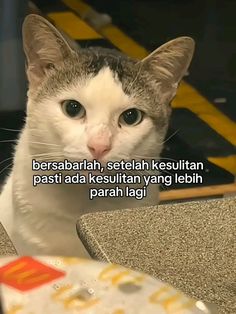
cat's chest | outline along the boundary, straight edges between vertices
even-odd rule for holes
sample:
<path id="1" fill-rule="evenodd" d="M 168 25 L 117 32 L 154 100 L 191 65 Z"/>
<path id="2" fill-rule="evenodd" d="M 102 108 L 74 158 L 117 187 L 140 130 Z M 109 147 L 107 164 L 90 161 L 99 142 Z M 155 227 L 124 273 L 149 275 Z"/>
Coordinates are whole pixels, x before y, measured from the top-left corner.
<path id="1" fill-rule="evenodd" d="M 44 212 L 53 212 L 56 214 L 61 214 L 70 217 L 70 216 L 77 217 L 85 213 L 95 211 L 113 210 L 117 209 L 128 208 L 137 206 L 142 203 L 134 198 L 124 196 L 118 197 L 119 196 L 108 196 L 109 191 L 105 189 L 97 196 L 91 200 L 91 186 L 72 188 L 68 188 L 68 186 L 60 187 L 60 189 L 50 188 L 47 185 L 47 188 L 40 189 L 40 188 L 34 191 L 30 198 L 32 200 L 32 204 L 33 208 L 37 208 Z M 115 195 L 111 193 L 110 193 L 110 195 Z"/>
<path id="2" fill-rule="evenodd" d="M 30 211 L 32 215 L 43 215 L 48 213 L 57 216 L 71 217 L 75 218 L 80 215 L 89 211 L 98 210 L 104 210 L 109 208 L 113 209 L 114 199 L 104 198 L 97 198 L 93 200 L 89 200 L 90 186 L 53 185 L 39 185 L 33 188 L 27 182 L 19 182 L 14 185 L 15 204 L 16 210 L 21 212 L 23 215 L 25 212 L 27 217 Z M 115 200 L 115 204 L 121 201 Z"/>
<path id="3" fill-rule="evenodd" d="M 114 194 L 120 192 L 112 189 L 112 194 L 107 187 L 102 190 L 100 186 L 100 194 L 95 197 L 91 200 L 91 186 L 87 185 L 79 185 L 75 186 L 67 185 L 40 185 L 32 189 L 24 185 L 19 188 L 18 194 L 19 193 L 24 197 L 16 202 L 16 209 L 27 216 L 32 215 L 40 216 L 41 215 L 54 215 L 54 217 L 63 217 L 72 220 L 78 219 L 80 215 L 90 212 L 132 208 L 147 205 L 153 205 L 157 203 L 156 197 L 145 197 L 141 200 L 125 195 L 125 190 L 119 198 L 118 195 Z M 23 201 L 21 204 L 21 199 L 26 199 L 30 208 L 30 213 L 25 210 Z M 148 195 L 157 195 L 157 193 L 151 193 Z"/>

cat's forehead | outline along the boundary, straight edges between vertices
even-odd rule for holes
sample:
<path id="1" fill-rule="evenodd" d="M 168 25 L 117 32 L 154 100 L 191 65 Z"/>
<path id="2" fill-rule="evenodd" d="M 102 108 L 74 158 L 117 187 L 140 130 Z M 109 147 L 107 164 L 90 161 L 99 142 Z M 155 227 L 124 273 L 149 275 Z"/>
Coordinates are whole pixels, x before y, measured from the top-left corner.
<path id="1" fill-rule="evenodd" d="M 129 93 L 128 86 L 130 81 L 135 77 L 137 70 L 135 66 L 136 61 L 115 50 L 100 48 L 93 49 L 91 48 L 88 49 L 82 49 L 75 55 L 71 58 L 67 59 L 63 67 L 58 69 L 49 76 L 47 80 L 40 90 L 37 96 L 38 100 L 43 97 L 54 96 L 58 93 L 69 88 L 73 85 L 77 86 L 78 80 L 81 84 L 86 83 L 99 75 L 101 79 L 105 79 L 108 80 L 108 75 L 100 75 L 105 69 L 110 69 L 110 77 L 111 81 L 119 81 L 124 92 Z"/>
<path id="2" fill-rule="evenodd" d="M 34 103 L 42 102 L 46 99 L 57 98 L 57 100 L 70 99 L 74 98 L 81 101 L 85 104 L 93 103 L 94 108 L 100 106 L 113 109 L 113 113 L 116 108 L 125 109 L 126 105 L 129 107 L 132 106 L 132 100 L 138 109 L 148 112 L 150 116 L 156 117 L 161 109 L 156 107 L 159 102 L 158 84 L 156 84 L 148 70 L 136 60 L 128 57 L 118 51 L 109 49 L 99 48 L 88 48 L 80 50 L 70 58 L 66 59 L 63 66 L 52 73 L 44 82 L 36 93 L 30 98 Z M 82 93 L 78 99 L 80 91 Z M 130 101 L 128 105 L 128 96 Z"/>
<path id="3" fill-rule="evenodd" d="M 130 102 L 129 96 L 125 92 L 122 86 L 122 82 L 119 77 L 119 74 L 114 72 L 110 67 L 106 66 L 107 67 L 102 67 L 98 73 L 90 78 L 87 82 L 81 89 L 80 96 L 84 102 L 86 102 L 88 106 L 92 107 L 95 106 L 101 107 L 107 106 L 114 109 L 122 107 L 128 106 Z"/>
<path id="4" fill-rule="evenodd" d="M 48 101 L 58 104 L 65 100 L 74 99 L 80 102 L 85 108 L 88 114 L 90 122 L 104 120 L 111 121 L 127 109 L 134 107 L 144 112 L 158 125 L 159 129 L 166 127 L 170 110 L 162 99 L 162 93 L 159 92 L 159 83 L 146 67 L 138 61 L 111 50 L 101 50 L 85 49 L 72 57 L 65 60 L 64 66 L 52 72 L 42 84 L 37 92 L 30 95 L 31 103 L 37 104 L 41 103 L 47 106 Z"/>
<path id="5" fill-rule="evenodd" d="M 72 84 L 71 84 L 69 89 L 60 92 L 59 97 L 62 99 L 75 99 L 85 106 L 87 110 L 96 111 L 98 115 L 99 112 L 108 113 L 113 113 L 120 110 L 128 108 L 132 103 L 132 99 L 123 89 L 122 84 L 117 73 L 114 73 L 110 67 L 105 66 L 100 69 L 98 73 L 91 76 L 83 83 L 79 79 Z"/>
<path id="6" fill-rule="evenodd" d="M 86 74 L 90 74 L 97 75 L 102 68 L 108 67 L 117 78 L 122 82 L 126 80 L 128 76 L 135 72 L 134 66 L 136 62 L 135 60 L 114 49 L 99 48 L 99 47 L 95 49 L 91 48 L 87 49 L 83 49 L 81 54 L 81 63 L 86 66 L 85 70 Z"/>

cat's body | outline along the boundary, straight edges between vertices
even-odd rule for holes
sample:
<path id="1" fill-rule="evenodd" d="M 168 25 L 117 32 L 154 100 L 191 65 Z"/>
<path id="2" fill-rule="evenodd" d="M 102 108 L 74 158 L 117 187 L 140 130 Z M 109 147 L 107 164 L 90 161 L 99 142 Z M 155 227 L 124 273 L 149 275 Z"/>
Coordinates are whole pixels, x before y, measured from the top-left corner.
<path id="1" fill-rule="evenodd" d="M 16 248 L 20 254 L 55 254 L 86 256 L 86 252 L 81 243 L 76 232 L 76 222 L 81 214 L 93 211 L 119 209 L 137 207 L 148 205 L 153 205 L 158 203 L 158 190 L 156 186 L 152 185 L 147 197 L 142 200 L 137 200 L 133 198 L 97 198 L 92 201 L 88 199 L 90 185 L 65 185 L 57 184 L 32 186 L 32 177 L 36 174 L 32 170 L 32 158 L 28 149 L 27 128 L 25 128 L 21 135 L 16 151 L 13 170 L 6 183 L 0 198 L 0 214 L 4 216 L 3 223 L 6 228 Z M 109 188 L 107 184 L 104 188 Z M 103 187 L 100 184 L 99 188 Z"/>
<path id="2" fill-rule="evenodd" d="M 149 186 L 148 196 L 141 201 L 133 198 L 97 198 L 91 201 L 88 197 L 89 185 L 40 185 L 33 187 L 32 178 L 35 173 L 32 170 L 32 158 L 46 161 L 67 159 L 71 160 L 96 159 L 104 163 L 110 160 L 159 158 L 164 137 L 167 129 L 170 110 L 169 103 L 176 93 L 177 85 L 188 68 L 193 52 L 193 41 L 185 36 L 167 44 L 142 61 L 133 60 L 116 51 L 104 49 L 81 49 L 75 53 L 52 26 L 41 17 L 29 16 L 24 26 L 24 46 L 28 63 L 29 88 L 26 124 L 20 136 L 16 149 L 13 168 L 0 196 L 0 220 L 7 230 L 20 254 L 54 254 L 83 256 L 87 255 L 76 233 L 76 221 L 81 214 L 92 211 L 139 207 L 158 204 L 158 188 L 154 185 Z"/>

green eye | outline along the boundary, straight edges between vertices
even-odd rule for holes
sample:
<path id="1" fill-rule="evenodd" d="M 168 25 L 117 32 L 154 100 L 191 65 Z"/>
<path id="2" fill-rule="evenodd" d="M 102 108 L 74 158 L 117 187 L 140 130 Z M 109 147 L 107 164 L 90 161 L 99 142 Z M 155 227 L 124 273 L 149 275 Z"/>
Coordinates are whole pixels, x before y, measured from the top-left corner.
<path id="1" fill-rule="evenodd" d="M 82 118 L 84 117 L 86 113 L 85 109 L 78 101 L 74 100 L 66 100 L 62 102 L 62 109 L 65 115 L 69 116 L 71 118 L 77 119 Z"/>
<path id="2" fill-rule="evenodd" d="M 119 119 L 119 123 L 125 125 L 136 125 L 140 123 L 142 121 L 144 113 L 141 111 L 135 108 L 134 108 L 126 110 L 122 113 Z"/>

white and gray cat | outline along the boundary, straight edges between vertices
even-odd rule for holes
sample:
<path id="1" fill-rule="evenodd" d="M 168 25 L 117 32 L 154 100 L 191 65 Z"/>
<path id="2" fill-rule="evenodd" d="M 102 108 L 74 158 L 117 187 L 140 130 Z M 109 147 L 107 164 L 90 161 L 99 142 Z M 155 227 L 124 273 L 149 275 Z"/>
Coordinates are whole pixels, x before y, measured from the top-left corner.
<path id="1" fill-rule="evenodd" d="M 86 256 L 87 254 L 78 238 L 75 225 L 79 215 L 89 211 L 139 207 L 146 205 L 154 205 L 158 203 L 158 188 L 154 185 L 150 187 L 147 197 L 141 201 L 130 198 L 99 198 L 89 202 L 87 185 L 44 185 L 32 186 L 32 159 L 48 161 L 69 159 L 70 160 L 96 159 L 102 161 L 158 158 L 161 152 L 170 114 L 170 103 L 175 95 L 179 83 L 189 67 L 194 51 L 194 41 L 188 37 L 181 37 L 166 43 L 141 61 L 132 59 L 117 51 L 103 48 L 90 48 L 74 50 L 57 30 L 45 19 L 36 15 L 28 15 L 23 26 L 23 40 L 27 63 L 27 73 L 29 84 L 26 122 L 15 149 L 14 164 L 12 171 L 3 188 L 0 198 L 0 219 L 20 254 L 56 254 L 78 256 Z"/>

